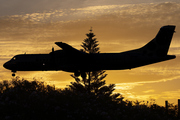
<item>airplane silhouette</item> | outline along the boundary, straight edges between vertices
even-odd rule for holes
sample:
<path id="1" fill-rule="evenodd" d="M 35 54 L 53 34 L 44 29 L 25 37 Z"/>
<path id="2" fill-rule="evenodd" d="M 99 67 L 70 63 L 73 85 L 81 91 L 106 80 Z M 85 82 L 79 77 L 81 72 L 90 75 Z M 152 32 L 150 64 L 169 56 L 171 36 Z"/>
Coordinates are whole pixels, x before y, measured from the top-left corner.
<path id="1" fill-rule="evenodd" d="M 10 61 L 6 62 L 3 66 L 7 69 L 11 70 L 13 72 L 12 76 L 15 76 L 15 72 L 18 71 L 49 71 L 60 70 L 68 72 L 73 72 L 76 76 L 80 76 L 84 78 L 86 77 L 86 72 L 101 70 L 117 70 L 130 69 L 146 65 L 155 63 L 172 59 L 176 58 L 176 56 L 174 55 L 167 55 L 173 34 L 175 31 L 175 26 L 173 25 L 169 25 L 161 27 L 156 37 L 144 46 L 138 49 L 128 51 L 120 53 L 100 53 L 88 54 L 84 52 L 80 51 L 65 43 L 61 42 L 56 42 L 54 43 L 63 49 L 61 50 L 54 51 L 54 49 L 48 54 L 22 54 L 14 56 Z"/>

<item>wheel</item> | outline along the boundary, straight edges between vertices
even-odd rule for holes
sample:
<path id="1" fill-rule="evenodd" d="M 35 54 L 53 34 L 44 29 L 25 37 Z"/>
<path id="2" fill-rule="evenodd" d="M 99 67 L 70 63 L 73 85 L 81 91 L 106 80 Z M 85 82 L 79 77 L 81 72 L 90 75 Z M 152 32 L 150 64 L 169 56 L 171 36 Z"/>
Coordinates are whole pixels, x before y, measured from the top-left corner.
<path id="1" fill-rule="evenodd" d="M 81 72 L 81 76 L 84 80 L 86 77 L 87 76 L 85 72 Z"/>
<path id="2" fill-rule="evenodd" d="M 14 78 L 15 74 L 15 73 L 13 73 L 12 75 Z"/>
<path id="3" fill-rule="evenodd" d="M 74 75 L 77 77 L 81 76 L 80 75 L 80 73 L 81 72 L 78 71 L 74 72 Z"/>

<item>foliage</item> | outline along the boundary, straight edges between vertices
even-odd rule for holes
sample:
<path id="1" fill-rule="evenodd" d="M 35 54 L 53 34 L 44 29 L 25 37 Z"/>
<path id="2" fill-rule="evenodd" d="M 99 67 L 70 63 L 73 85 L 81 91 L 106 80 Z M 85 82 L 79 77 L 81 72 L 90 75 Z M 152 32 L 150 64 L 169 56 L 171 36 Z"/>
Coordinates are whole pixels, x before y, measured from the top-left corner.
<path id="1" fill-rule="evenodd" d="M 113 120 L 126 119 L 124 120 L 140 119 L 153 120 L 151 119 L 176 120 L 177 118 L 177 110 L 171 103 L 167 114 L 164 107 L 158 106 L 157 104 L 147 105 L 143 102 L 135 101 L 136 102 L 128 101 L 124 101 L 122 95 L 120 99 L 115 99 L 115 100 L 111 97 L 102 95 L 98 97 L 92 93 L 81 93 L 74 92 L 70 89 L 67 88 L 63 90 L 57 89 L 53 86 L 47 85 L 46 83 L 35 80 L 31 81 L 24 80 L 24 79 L 20 80 L 19 78 L 15 78 L 10 81 L 3 81 L 0 85 L 1 92 L 0 95 L 0 114 L 1 112 L 0 120 L 12 120 L 16 119 L 21 120 L 38 120 L 42 119 L 47 120 L 52 119 L 57 120 L 61 119 L 74 120 L 83 120 L 85 119 L 90 120 L 94 119 Z"/>
<path id="2" fill-rule="evenodd" d="M 112 93 L 115 89 L 114 90 L 115 84 L 112 84 L 105 86 L 106 83 L 104 79 L 107 75 L 104 70 L 98 70 L 100 71 L 96 71 L 86 72 L 86 76 L 87 74 L 89 78 L 81 78 L 74 76 L 76 75 L 71 75 L 75 80 L 75 82 L 71 82 L 71 85 L 69 85 L 70 89 L 77 92 L 90 92 L 95 94 L 96 95 L 101 95 L 112 96 L 115 100 L 115 96 L 116 98 L 121 94 L 112 95 Z M 89 31 L 91 32 L 85 35 L 89 38 L 84 39 L 81 46 L 84 48 L 81 51 L 85 52 L 89 54 L 100 53 L 98 45 L 99 45 L 97 40 L 95 39 L 97 38 L 92 38 L 95 36 L 93 32 L 92 34 L 92 29 Z M 96 67 L 95 65 L 94 67 Z"/>
<path id="3" fill-rule="evenodd" d="M 89 38 L 84 39 L 84 43 L 83 41 L 81 46 L 83 47 L 83 51 L 87 53 L 99 53 L 100 52 L 99 49 L 98 45 L 100 44 L 96 44 L 99 42 L 95 39 L 97 38 L 92 38 L 95 36 L 92 32 L 92 31 L 91 29 L 89 34 L 87 34 L 85 35 Z"/>

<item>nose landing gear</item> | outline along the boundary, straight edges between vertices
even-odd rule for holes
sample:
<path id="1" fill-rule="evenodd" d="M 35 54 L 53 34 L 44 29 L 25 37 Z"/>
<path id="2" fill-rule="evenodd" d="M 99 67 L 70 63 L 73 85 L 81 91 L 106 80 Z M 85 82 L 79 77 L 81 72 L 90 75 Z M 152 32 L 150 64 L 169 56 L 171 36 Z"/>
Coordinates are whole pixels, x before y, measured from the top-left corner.
<path id="1" fill-rule="evenodd" d="M 16 71 L 14 70 L 11 71 L 13 72 L 12 75 L 14 78 Z"/>
<path id="2" fill-rule="evenodd" d="M 13 78 L 15 75 L 15 73 L 12 73 Z"/>

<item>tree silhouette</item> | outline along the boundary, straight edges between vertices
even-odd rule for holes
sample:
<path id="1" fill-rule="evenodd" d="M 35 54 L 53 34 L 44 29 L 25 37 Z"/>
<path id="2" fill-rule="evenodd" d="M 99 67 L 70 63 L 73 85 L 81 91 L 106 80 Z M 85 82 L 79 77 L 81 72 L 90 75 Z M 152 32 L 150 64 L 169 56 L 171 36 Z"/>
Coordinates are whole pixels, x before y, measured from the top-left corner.
<path id="1" fill-rule="evenodd" d="M 88 76 L 88 80 L 86 77 L 78 77 L 74 75 L 70 75 L 75 79 L 75 82 L 71 82 L 71 85 L 69 85 L 70 89 L 76 92 L 85 92 L 94 93 L 96 95 L 103 95 L 110 96 L 114 90 L 115 84 L 111 84 L 107 86 L 105 86 L 106 83 L 104 79 L 107 75 L 104 70 L 101 70 L 97 71 L 93 71 L 84 73 Z M 89 54 L 98 53 L 100 53 L 98 45 L 99 45 L 97 40 L 95 39 L 97 38 L 92 38 L 95 36 L 93 32 L 92 34 L 92 28 L 91 28 L 89 33 L 85 35 L 88 37 L 83 41 L 81 46 L 84 48 L 80 50 Z M 121 94 L 114 94 L 114 95 L 110 97 L 116 98 Z"/>
<path id="2" fill-rule="evenodd" d="M 70 119 L 82 120 L 86 119 L 91 120 L 95 119 L 112 120 L 126 119 L 128 120 L 132 119 L 136 120 L 140 120 L 144 119 L 149 120 L 155 119 L 170 120 L 178 120 L 178 105 L 168 104 L 168 109 L 162 106 L 155 104 L 154 101 L 148 105 L 144 101 L 142 102 L 137 101 L 135 102 L 126 100 L 123 104 L 108 97 L 104 96 L 99 97 L 93 94 L 84 93 L 78 94 L 68 89 L 60 89 L 55 87 L 55 85 L 52 86 L 47 84 L 46 82 L 39 81 L 35 79 L 28 81 L 30 80 L 21 79 L 17 77 L 10 80 L 0 81 L 0 120 L 40 120 L 55 119 L 72 120 Z"/>

